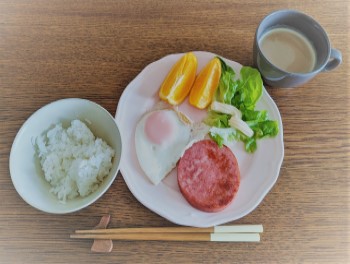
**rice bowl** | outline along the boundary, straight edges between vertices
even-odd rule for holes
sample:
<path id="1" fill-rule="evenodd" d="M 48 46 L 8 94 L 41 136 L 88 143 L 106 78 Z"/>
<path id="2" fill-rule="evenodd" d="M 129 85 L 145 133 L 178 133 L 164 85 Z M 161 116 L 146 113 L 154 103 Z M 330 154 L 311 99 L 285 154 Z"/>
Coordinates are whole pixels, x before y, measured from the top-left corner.
<path id="1" fill-rule="evenodd" d="M 25 201 L 32 206 L 44 212 L 60 214 L 73 212 L 81 209 L 93 203 L 103 195 L 113 183 L 118 173 L 122 152 L 122 145 L 120 131 L 114 119 L 109 112 L 99 105 L 89 100 L 72 98 L 55 101 L 41 108 L 31 115 L 28 119 L 22 126 L 15 137 L 11 150 L 9 163 L 11 178 L 16 190 L 23 199 Z M 69 199 L 63 204 L 54 193 L 49 191 L 52 187 L 46 179 L 40 163 L 35 147 L 36 139 L 51 127 L 58 123 L 62 123 L 63 127 L 68 127 L 71 121 L 77 119 L 83 121 L 95 136 L 106 142 L 115 152 L 108 175 L 105 177 L 94 191 L 86 196 L 79 196 L 73 199 Z"/>

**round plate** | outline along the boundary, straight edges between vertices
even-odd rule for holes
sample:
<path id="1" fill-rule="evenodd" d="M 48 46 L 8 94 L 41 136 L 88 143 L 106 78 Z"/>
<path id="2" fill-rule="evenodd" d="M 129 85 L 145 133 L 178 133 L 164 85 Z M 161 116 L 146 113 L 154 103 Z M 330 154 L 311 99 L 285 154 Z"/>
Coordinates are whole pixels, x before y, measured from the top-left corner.
<path id="1" fill-rule="evenodd" d="M 200 227 L 206 227 L 218 225 L 238 219 L 246 215 L 256 208 L 276 182 L 284 156 L 283 131 L 281 116 L 276 105 L 264 88 L 262 96 L 257 105 L 256 109 L 267 109 L 270 119 L 275 120 L 279 123 L 279 133 L 276 137 L 263 139 L 258 142 L 258 148 L 254 154 L 247 154 L 242 143 L 234 144 L 231 149 L 237 158 L 241 174 L 241 184 L 238 192 L 233 202 L 223 211 L 215 213 L 206 213 L 193 208 L 182 195 L 177 184 L 177 174 L 175 169 L 158 185 L 153 185 L 142 171 L 137 159 L 135 147 L 135 126 L 144 113 L 152 109 L 159 101 L 158 90 L 165 77 L 173 65 L 184 54 L 172 54 L 148 65 L 127 87 L 120 98 L 116 113 L 116 120 L 121 131 L 123 145 L 129 147 L 124 149 L 120 170 L 129 189 L 138 200 L 149 209 L 172 222 L 181 225 Z M 187 98 L 178 108 L 194 121 L 199 121 L 206 116 L 206 110 L 199 110 L 189 105 Z M 198 60 L 198 72 L 216 55 L 208 52 L 194 52 Z M 242 65 L 223 58 L 235 71 L 238 76 Z"/>

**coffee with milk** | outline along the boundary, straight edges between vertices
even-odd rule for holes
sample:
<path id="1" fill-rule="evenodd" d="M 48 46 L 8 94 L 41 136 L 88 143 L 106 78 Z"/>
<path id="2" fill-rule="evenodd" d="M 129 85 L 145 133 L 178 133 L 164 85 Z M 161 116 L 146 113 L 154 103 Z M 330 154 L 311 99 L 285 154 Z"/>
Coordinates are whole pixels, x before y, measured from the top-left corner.
<path id="1" fill-rule="evenodd" d="M 253 50 L 253 59 L 254 65 L 260 72 L 265 84 L 271 87 L 287 88 L 300 86 L 311 80 L 319 73 L 333 70 L 341 64 L 342 60 L 342 55 L 340 51 L 331 47 L 330 41 L 325 31 L 318 22 L 311 17 L 299 11 L 285 9 L 287 10 L 278 10 L 271 13 L 262 20 L 257 28 L 254 39 Z"/>
<path id="2" fill-rule="evenodd" d="M 275 28 L 268 31 L 260 38 L 259 45 L 264 56 L 274 65 L 282 70 L 293 73 L 307 73 L 313 71 L 315 66 L 316 58 L 315 50 L 309 40 L 300 33 L 292 29 L 284 27 Z"/>

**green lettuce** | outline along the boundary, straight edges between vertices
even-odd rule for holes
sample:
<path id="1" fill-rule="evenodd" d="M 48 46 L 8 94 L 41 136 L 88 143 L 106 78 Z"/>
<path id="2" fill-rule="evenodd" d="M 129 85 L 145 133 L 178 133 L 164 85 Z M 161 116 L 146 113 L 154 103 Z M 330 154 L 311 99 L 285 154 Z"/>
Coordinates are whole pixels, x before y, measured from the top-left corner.
<path id="1" fill-rule="evenodd" d="M 214 100 L 219 102 L 233 105 L 242 112 L 242 120 L 246 122 L 254 132 L 253 136 L 249 137 L 237 130 L 236 130 L 227 138 L 242 141 L 245 145 L 245 150 L 249 153 L 253 153 L 257 148 L 257 140 L 266 137 L 273 137 L 277 135 L 279 130 L 277 121 L 269 120 L 268 113 L 266 110 L 255 110 L 256 104 L 262 96 L 263 88 L 263 83 L 259 71 L 249 66 L 243 66 L 240 71 L 240 79 L 236 79 L 236 74 L 233 69 L 229 66 L 220 58 L 222 69 L 222 71 L 218 87 L 215 93 Z M 209 109 L 207 118 L 203 121 L 210 126 L 220 128 L 230 128 L 229 120 L 232 116 L 225 114 L 216 112 Z M 227 139 L 218 133 L 211 132 L 210 135 L 213 140 L 221 147 Z"/>
<path id="2" fill-rule="evenodd" d="M 237 130 L 233 128 L 222 128 L 212 127 L 209 132 L 210 137 L 221 147 L 225 144 L 226 144 L 235 139 L 237 139 Z"/>
<path id="3" fill-rule="evenodd" d="M 241 78 L 235 82 L 238 83 L 236 91 L 233 100 L 230 102 L 239 109 L 243 108 L 244 109 L 249 109 L 254 110 L 256 104 L 260 98 L 262 94 L 263 81 L 262 80 L 260 74 L 256 69 L 246 66 L 242 67 L 240 72 Z"/>
<path id="4" fill-rule="evenodd" d="M 234 70 L 231 67 L 227 66 L 225 62 L 220 58 L 222 71 L 218 87 L 215 94 L 215 100 L 223 103 L 230 104 L 236 92 L 238 84 L 237 82 L 234 82 L 235 74 Z"/>
<path id="5" fill-rule="evenodd" d="M 204 123 L 208 125 L 208 126 L 222 128 L 226 128 L 230 127 L 229 123 L 230 115 L 220 113 L 213 111 L 209 111 L 207 116 L 205 120 L 204 119 Z"/>

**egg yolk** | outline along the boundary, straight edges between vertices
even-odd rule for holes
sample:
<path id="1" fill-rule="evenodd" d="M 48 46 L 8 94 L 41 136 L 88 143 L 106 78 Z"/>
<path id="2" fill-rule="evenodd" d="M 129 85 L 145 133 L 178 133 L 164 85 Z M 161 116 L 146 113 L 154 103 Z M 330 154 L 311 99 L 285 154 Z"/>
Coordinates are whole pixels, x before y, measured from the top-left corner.
<path id="1" fill-rule="evenodd" d="M 152 143 L 160 145 L 166 142 L 167 141 L 171 141 L 171 140 L 176 132 L 176 125 L 173 119 L 169 113 L 168 115 L 166 111 L 156 111 L 150 114 L 145 122 L 145 133 L 147 137 Z"/>

